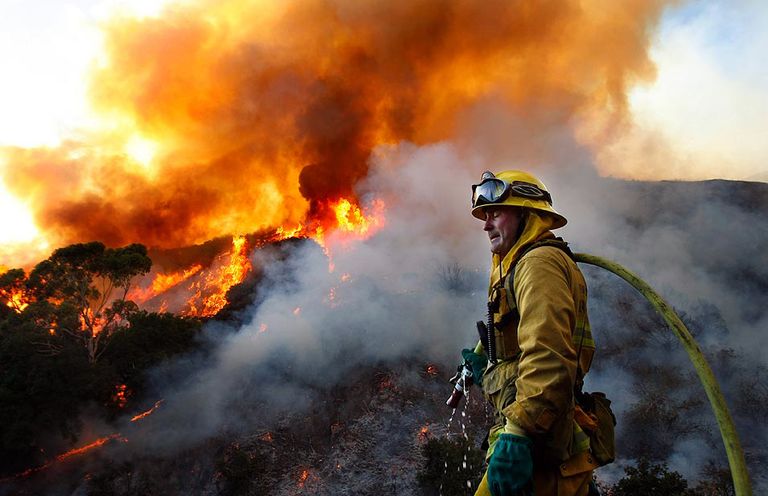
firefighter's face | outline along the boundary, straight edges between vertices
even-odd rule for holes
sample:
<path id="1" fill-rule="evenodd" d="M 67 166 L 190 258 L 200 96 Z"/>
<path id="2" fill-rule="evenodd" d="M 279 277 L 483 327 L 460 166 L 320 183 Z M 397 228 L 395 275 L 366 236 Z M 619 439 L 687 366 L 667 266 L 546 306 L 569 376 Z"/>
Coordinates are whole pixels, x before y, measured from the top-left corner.
<path id="1" fill-rule="evenodd" d="M 519 208 L 508 206 L 492 206 L 484 209 L 485 218 L 484 229 L 487 233 L 489 237 L 491 252 L 497 254 L 503 258 L 513 246 L 517 240 L 521 217 L 521 212 Z"/>

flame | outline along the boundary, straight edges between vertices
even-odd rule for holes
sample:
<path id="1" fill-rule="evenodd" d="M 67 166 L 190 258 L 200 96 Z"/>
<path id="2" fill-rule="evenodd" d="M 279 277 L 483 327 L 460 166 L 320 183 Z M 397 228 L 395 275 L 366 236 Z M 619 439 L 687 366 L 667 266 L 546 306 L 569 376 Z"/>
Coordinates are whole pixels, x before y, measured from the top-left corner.
<path id="1" fill-rule="evenodd" d="M 131 422 L 135 422 L 144 418 L 148 416 L 154 412 L 163 402 L 165 400 L 161 399 L 156 402 L 153 407 L 146 411 L 142 413 L 138 414 L 131 418 Z"/>
<path id="2" fill-rule="evenodd" d="M 55 462 L 61 462 L 76 456 L 82 455 L 99 447 L 113 440 L 119 440 L 127 443 L 127 439 L 122 437 L 120 433 L 115 433 L 104 437 L 99 438 L 88 444 L 68 451 L 57 456 L 52 460 L 40 466 L 31 468 L 12 476 L 0 480 L 0 482 L 5 482 L 13 479 L 24 478 L 36 473 L 50 468 Z"/>
<path id="3" fill-rule="evenodd" d="M 299 488 L 303 488 L 310 476 L 310 473 L 308 469 L 302 469 L 302 471 L 298 479 L 298 481 L 297 485 Z"/>
<path id="4" fill-rule="evenodd" d="M 318 210 L 327 214 L 318 214 L 318 217 L 308 224 L 301 223 L 293 227 L 278 227 L 270 241 L 278 241 L 290 238 L 311 238 L 322 247 L 327 248 L 328 238 L 332 237 L 345 241 L 368 239 L 385 225 L 385 218 L 386 206 L 384 200 L 376 199 L 362 207 L 353 200 L 341 196 L 338 200 L 322 203 Z"/>
<path id="5" fill-rule="evenodd" d="M 423 442 L 428 440 L 431 435 L 428 425 L 423 425 L 419 430 L 417 437 L 419 441 Z"/>
<path id="6" fill-rule="evenodd" d="M 180 284 L 199 272 L 203 268 L 201 264 L 196 264 L 187 269 L 170 273 L 160 273 L 155 276 L 149 287 L 144 289 L 140 288 L 133 288 L 129 293 L 127 298 L 137 303 L 143 303 L 168 290 Z"/>
<path id="7" fill-rule="evenodd" d="M 155 274 L 151 281 L 132 288 L 127 295 L 127 299 L 156 308 L 161 312 L 170 309 L 187 316 L 206 317 L 214 316 L 227 304 L 226 293 L 233 286 L 243 281 L 252 268 L 248 255 L 250 250 L 245 235 L 233 236 L 230 251 L 217 256 L 208 268 L 199 263 L 178 271 Z M 256 246 L 291 238 L 309 238 L 319 243 L 329 259 L 329 271 L 333 273 L 335 266 L 331 250 L 338 248 L 347 249 L 353 241 L 366 240 L 385 225 L 385 204 L 376 199 L 363 207 L 344 197 L 336 201 L 328 202 L 323 209 L 329 214 L 320 216 L 310 224 L 302 224 L 292 227 L 279 227 L 270 235 L 256 241 Z M 90 310 L 79 316 L 81 331 L 93 328 L 94 336 L 103 330 L 104 319 Z M 29 305 L 22 290 L 5 295 L 8 306 L 20 312 Z M 171 291 L 175 294 L 176 303 L 170 304 L 167 297 L 163 297 L 160 303 L 152 300 Z M 335 307 L 336 288 L 331 288 L 326 301 Z M 340 277 L 342 282 L 350 281 L 351 276 L 347 272 Z M 295 311 L 296 315 L 300 314 L 300 309 Z"/>
<path id="8" fill-rule="evenodd" d="M 6 299 L 6 305 L 10 308 L 19 313 L 23 312 L 29 305 L 29 299 L 22 290 L 12 290 L 8 293 L 1 291 L 0 295 Z"/>
<path id="9" fill-rule="evenodd" d="M 115 392 L 111 395 L 112 402 L 116 404 L 120 408 L 124 408 L 127 404 L 128 400 L 128 396 L 130 396 L 130 392 L 125 384 L 120 384 L 115 387 Z"/>
<path id="10" fill-rule="evenodd" d="M 434 377 L 438 375 L 439 371 L 437 366 L 434 364 L 428 364 L 426 368 L 426 371 L 427 375 Z"/>
<path id="11" fill-rule="evenodd" d="M 133 135 L 125 145 L 125 153 L 136 162 L 145 167 L 149 167 L 153 159 L 157 152 L 158 144 L 139 135 Z"/>
<path id="12" fill-rule="evenodd" d="M 327 213 L 318 216 L 311 224 L 300 224 L 292 228 L 278 227 L 270 240 L 278 241 L 290 238 L 308 238 L 313 240 L 321 246 L 329 261 L 329 273 L 334 273 L 335 267 L 332 252 L 332 246 L 348 247 L 352 242 L 368 239 L 381 229 L 386 223 L 386 206 L 383 200 L 375 199 L 363 207 L 349 199 L 343 197 L 335 201 L 323 203 L 319 210 Z M 332 294 L 330 300 L 334 299 Z"/>
<path id="13" fill-rule="evenodd" d="M 54 463 L 63 461 L 84 454 L 104 445 L 112 440 L 116 440 L 127 443 L 128 439 L 123 437 L 121 433 L 117 432 L 107 436 L 101 437 L 90 443 L 80 447 L 72 449 L 56 456 L 55 458 L 40 466 L 31 468 L 12 476 L 0 480 L 0 482 L 8 481 L 13 479 L 24 478 L 36 473 L 50 468 Z M 131 423 L 143 419 L 152 413 L 162 404 L 163 400 L 161 399 L 150 409 L 131 418 Z M 120 397 L 125 398 L 127 387 L 123 384 L 116 386 L 117 391 L 116 395 Z"/>
<path id="14" fill-rule="evenodd" d="M 188 287 L 193 293 L 187 302 L 187 309 L 181 312 L 185 315 L 207 317 L 214 316 L 227 304 L 226 293 L 233 286 L 242 282 L 252 269 L 252 265 L 248 257 L 247 241 L 245 236 L 235 236 L 232 240 L 232 247 L 229 253 L 218 257 L 210 269 L 203 271 L 200 277 Z"/>
<path id="15" fill-rule="evenodd" d="M 127 442 L 126 438 L 121 438 L 121 433 L 116 433 L 100 438 L 84 446 L 77 448 L 71 450 L 57 456 L 55 461 L 62 461 L 70 457 L 81 455 L 96 448 L 101 446 L 114 439 L 119 439 Z"/>
<path id="16" fill-rule="evenodd" d="M 258 439 L 262 441 L 272 443 L 274 439 L 272 433 L 268 431 L 261 435 Z"/>
<path id="17" fill-rule="evenodd" d="M 331 206 L 335 216 L 339 230 L 346 233 L 354 234 L 364 239 L 369 237 L 381 228 L 384 223 L 383 213 L 385 209 L 385 203 L 381 200 L 376 200 L 371 203 L 371 211 L 368 215 L 364 214 L 360 207 L 354 204 L 344 197 L 337 202 Z"/>
<path id="18" fill-rule="evenodd" d="M 522 154 L 538 164 L 541 144 L 565 123 L 598 122 L 594 135 L 628 121 L 628 91 L 633 84 L 654 78 L 654 67 L 649 55 L 650 38 L 667 2 L 610 2 L 610 9 L 598 0 L 564 0 L 559 8 L 542 1 L 514 9 L 505 3 L 460 2 L 447 8 L 443 1 L 421 0 L 392 5 L 372 0 L 349 3 L 343 0 L 281 2 L 189 0 L 147 19 L 121 15 L 103 21 L 99 63 L 93 64 L 88 86 L 93 128 L 53 147 L 3 147 L 6 162 L 2 179 L 9 192 L 29 207 L 38 229 L 52 246 L 97 239 L 114 246 L 137 241 L 162 248 L 187 246 L 230 234 L 290 226 L 320 240 L 327 232 L 313 225 L 323 214 L 322 203 L 336 202 L 337 222 L 350 232 L 365 234 L 376 227 L 363 222 L 355 208 L 339 202 L 341 197 L 356 205 L 355 184 L 368 176 L 371 152 L 380 146 L 406 142 L 422 145 L 448 140 L 474 147 L 489 144 L 489 160 Z M 614 34 L 610 50 L 596 50 L 607 32 Z"/>
<path id="19" fill-rule="evenodd" d="M 98 335 L 104 328 L 104 320 L 100 314 L 94 314 L 91 308 L 87 308 L 84 313 L 79 314 L 78 318 L 80 323 L 80 330 L 84 332 L 92 330 L 94 336 Z"/>

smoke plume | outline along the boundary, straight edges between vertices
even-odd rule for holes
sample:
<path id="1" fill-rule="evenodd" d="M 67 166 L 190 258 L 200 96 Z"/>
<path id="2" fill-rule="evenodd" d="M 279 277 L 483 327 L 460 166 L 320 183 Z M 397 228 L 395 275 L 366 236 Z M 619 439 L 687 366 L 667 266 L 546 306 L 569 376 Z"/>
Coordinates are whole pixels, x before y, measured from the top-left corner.
<path id="1" fill-rule="evenodd" d="M 177 361 L 156 372 L 153 392 L 166 400 L 120 450 L 148 450 L 159 455 L 178 452 L 219 433 L 251 433 L 322 406 L 327 389 L 348 386 L 364 366 L 434 361 L 445 367 L 455 366 L 459 350 L 474 342 L 474 322 L 483 317 L 489 255 L 480 227 L 468 214 L 469 187 L 484 169 L 525 168 L 543 177 L 569 224 L 561 233 L 578 250 L 614 259 L 642 276 L 684 314 L 721 376 L 740 430 L 752 432 L 752 468 L 764 457 L 765 428 L 748 412 L 765 411 L 764 399 L 743 396 L 751 370 L 765 370 L 765 358 L 759 355 L 768 318 L 766 258 L 765 188 L 752 191 L 741 202 L 727 195 L 736 190 L 713 182 L 704 185 L 623 183 L 597 178 L 590 142 L 620 131 L 627 117 L 626 91 L 634 82 L 654 77 L 646 49 L 665 2 L 443 2 L 423 0 L 396 3 L 325 1 L 271 3 L 198 1 L 170 7 L 158 18 L 116 19 L 106 25 L 107 60 L 94 70 L 91 91 L 95 107 L 112 125 L 51 149 L 6 149 L 5 183 L 33 204 L 38 225 L 55 244 L 98 239 L 114 245 L 137 241 L 165 248 L 203 242 L 217 236 L 289 224 L 324 215 L 325 202 L 342 197 L 382 199 L 387 206 L 385 228 L 369 239 L 351 244 L 327 238 L 335 269 L 329 272 L 327 256 L 314 244 L 257 250 L 253 262 L 265 272 L 252 306 L 240 316 L 244 324 L 209 323 L 205 333 L 211 343 L 206 359 Z M 586 269 L 592 297 L 589 307 L 599 349 L 590 385 L 611 395 L 621 420 L 669 389 L 676 393 L 663 408 L 689 407 L 685 436 L 660 435 L 665 445 L 639 445 L 641 434 L 619 425 L 619 441 L 653 454 L 662 448 L 678 469 L 693 477 L 683 460 L 723 457 L 701 390 L 685 381 L 658 374 L 668 382 L 644 386 L 636 371 L 662 371 L 673 362 L 685 380 L 694 371 L 665 328 L 633 294 Z M 154 156 L 145 166 L 127 149 L 136 136 L 153 145 Z M 739 360 L 716 352 L 729 348 Z"/>
<path id="2" fill-rule="evenodd" d="M 53 245 L 98 239 L 113 245 L 139 241 L 151 246 L 169 247 L 200 243 L 217 236 L 276 226 L 325 215 L 323 202 L 354 194 L 353 186 L 368 174 L 368 158 L 375 146 L 406 140 L 420 145 L 451 138 L 493 160 L 505 159 L 529 139 L 546 149 L 550 138 L 578 120 L 590 121 L 593 132 L 617 127 L 626 117 L 628 87 L 655 74 L 647 53 L 649 37 L 665 1 L 612 3 L 566 0 L 555 2 L 444 2 L 429 0 L 390 3 L 307 0 L 287 3 L 197 0 L 167 7 L 158 18 L 115 18 L 105 24 L 105 55 L 92 72 L 90 96 L 103 127 L 85 132 L 56 148 L 7 148 L 4 179 L 10 191 L 32 206 L 38 227 Z M 499 126 L 482 116 L 489 110 Z"/>

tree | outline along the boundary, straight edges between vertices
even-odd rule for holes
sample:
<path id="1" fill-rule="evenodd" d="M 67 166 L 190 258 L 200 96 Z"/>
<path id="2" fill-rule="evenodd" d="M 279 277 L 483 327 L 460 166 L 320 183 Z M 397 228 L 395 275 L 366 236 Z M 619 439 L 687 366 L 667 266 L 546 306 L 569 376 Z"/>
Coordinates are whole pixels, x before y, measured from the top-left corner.
<path id="1" fill-rule="evenodd" d="M 612 496 L 633 496 L 642 495 L 665 496 L 696 496 L 695 492 L 688 488 L 688 482 L 677 472 L 670 472 L 665 464 L 651 465 L 646 459 L 641 459 L 636 467 L 625 467 L 625 476 L 608 492 Z"/>
<path id="2" fill-rule="evenodd" d="M 97 364 L 90 364 L 84 349 L 73 341 L 69 341 L 60 336 L 51 336 L 23 314 L 14 314 L 0 324 L 0 431 L 0 478 L 46 461 L 46 451 L 56 446 L 56 441 L 62 438 L 70 442 L 74 441 L 80 429 L 78 417 L 82 404 L 95 395 L 95 391 L 106 386 L 97 380 L 105 376 Z M 39 342 L 47 338 L 54 342 L 59 350 L 57 354 L 48 356 L 39 352 Z"/>
<path id="3" fill-rule="evenodd" d="M 26 282 L 26 276 L 23 269 L 12 269 L 0 275 L 0 300 L 6 308 L 13 310 L 17 312 L 22 312 L 28 305 L 30 301 L 29 293 Z"/>
<path id="4" fill-rule="evenodd" d="M 76 244 L 55 250 L 50 257 L 37 265 L 32 271 L 26 284 L 31 298 L 40 303 L 33 310 L 45 313 L 52 319 L 47 323 L 52 333 L 61 332 L 82 343 L 87 350 L 89 361 L 95 362 L 103 352 L 110 337 L 117 329 L 126 325 L 128 317 L 139 309 L 134 303 L 125 299 L 134 277 L 149 272 L 152 263 L 143 244 L 132 244 L 122 248 L 106 248 L 100 241 L 81 244 Z"/>

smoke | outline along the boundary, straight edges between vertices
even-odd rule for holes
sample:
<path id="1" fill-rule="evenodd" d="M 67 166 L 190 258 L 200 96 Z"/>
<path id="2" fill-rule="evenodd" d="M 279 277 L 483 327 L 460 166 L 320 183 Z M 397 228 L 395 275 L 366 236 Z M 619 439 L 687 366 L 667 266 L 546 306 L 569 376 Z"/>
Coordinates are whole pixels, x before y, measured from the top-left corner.
<path id="1" fill-rule="evenodd" d="M 258 421 L 274 426 L 275 419 L 306 410 L 332 389 L 357 382 L 356 372 L 377 364 L 419 366 L 435 360 L 452 366 L 461 348 L 470 346 L 474 339 L 474 321 L 483 318 L 485 273 L 486 248 L 483 236 L 467 236 L 476 221 L 466 214 L 464 185 L 471 180 L 450 145 L 384 150 L 376 160 L 382 164 L 357 191 L 362 198 L 374 192 L 377 198 L 399 198 L 387 211 L 387 227 L 368 241 L 343 245 L 330 237 L 328 241 L 335 269 L 330 273 L 328 256 L 312 242 L 260 249 L 255 253 L 253 263 L 264 270 L 255 301 L 238 329 L 222 323 L 210 324 L 206 331 L 214 346 L 206 366 L 185 362 L 170 367 L 184 367 L 185 373 L 163 370 L 157 377 L 184 377 L 161 386 L 156 393 L 166 399 L 163 407 L 153 414 L 151 425 L 160 426 L 145 437 L 152 449 L 162 451 L 192 445 L 221 431 L 250 432 Z M 432 168 L 436 162 L 452 174 L 435 178 Z M 447 244 L 444 240 L 453 238 L 458 242 Z"/>
<path id="2" fill-rule="evenodd" d="M 483 317 L 489 248 L 479 225 L 467 212 L 468 185 L 475 179 L 465 170 L 475 159 L 464 156 L 456 146 L 447 143 L 420 147 L 406 143 L 375 150 L 370 174 L 354 191 L 363 201 L 371 196 L 387 202 L 386 227 L 368 240 L 346 244 L 332 237 L 327 240 L 335 270 L 329 271 L 327 255 L 311 242 L 263 248 L 254 254 L 253 264 L 265 270 L 252 304 L 241 317 L 243 324 L 211 323 L 206 328 L 210 351 L 206 361 L 182 360 L 155 371 L 155 396 L 166 398 L 162 408 L 131 434 L 128 449 L 148 450 L 158 455 L 172 454 L 223 433 L 236 435 L 268 430 L 315 415 L 333 391 L 352 386 L 366 370 L 378 366 L 406 369 L 433 361 L 449 369 L 458 358 L 458 351 L 475 341 L 474 321 Z M 626 183 L 595 179 L 578 167 L 537 170 L 548 182 L 557 208 L 572 221 L 563 233 L 576 250 L 613 258 L 642 276 L 674 305 L 711 359 L 743 436 L 749 426 L 748 449 L 759 459 L 758 441 L 767 434 L 753 414 L 765 399 L 741 397 L 750 369 L 766 363 L 751 347 L 764 339 L 755 333 L 754 321 L 765 321 L 765 266 L 758 249 L 745 241 L 764 234 L 764 223 L 753 218 L 758 207 L 742 200 L 750 185 L 653 183 Z M 619 463 L 600 474 L 608 481 L 620 477 L 620 467 L 641 455 L 665 461 L 692 481 L 698 478 L 704 462 L 724 463 L 725 457 L 714 418 L 685 352 L 649 305 L 624 283 L 596 268 L 584 269 L 591 291 L 590 312 L 599 351 L 586 388 L 608 392 L 618 417 Z M 403 411 L 403 422 L 424 423 Z M 753 230 L 741 235 L 743 222 L 752 222 Z M 701 460 L 703 464 L 686 466 L 681 460 Z M 724 356 L 723 349 L 737 354 Z"/>
<path id="3" fill-rule="evenodd" d="M 549 148 L 554 134 L 570 138 L 569 126 L 578 120 L 588 121 L 592 130 L 626 121 L 626 91 L 634 82 L 654 77 L 647 53 L 650 34 L 665 4 L 661 1 L 612 4 L 564 0 L 559 2 L 442 2 L 431 0 L 388 3 L 308 0 L 288 3 L 197 0 L 168 6 L 159 17 L 118 17 L 104 23 L 105 52 L 91 74 L 90 97 L 102 125 L 98 130 L 86 130 L 56 148 L 5 148 L 4 180 L 8 189 L 32 207 L 37 225 L 52 245 L 98 239 L 114 246 L 140 240 L 149 246 L 172 247 L 199 243 L 218 236 L 286 224 L 324 215 L 323 202 L 354 194 L 354 185 L 368 174 L 368 157 L 377 146 L 407 141 L 424 145 L 449 138 L 494 159 L 509 159 L 510 152 L 525 147 L 525 159 Z M 495 117 L 483 118 L 490 109 Z"/>
<path id="4" fill-rule="evenodd" d="M 768 320 L 768 261 L 762 247 L 767 236 L 765 188 L 730 184 L 625 183 L 597 177 L 590 143 L 622 130 L 627 118 L 626 90 L 633 82 L 654 76 L 647 54 L 649 35 L 664 5 L 660 2 L 516 2 L 452 3 L 420 1 L 389 4 L 321 1 L 266 5 L 200 1 L 170 8 L 159 18 L 117 19 L 107 25 L 107 62 L 94 71 L 91 90 L 96 107 L 113 122 L 111 128 L 50 149 L 5 149 L 7 187 L 33 204 L 38 225 L 57 243 L 97 239 L 116 244 L 139 241 L 165 248 L 200 242 L 221 235 L 298 222 L 323 213 L 323 202 L 342 196 L 385 201 L 387 226 L 370 239 L 353 244 L 327 239 L 335 269 L 329 272 L 327 256 L 313 243 L 260 249 L 253 262 L 265 272 L 242 325 L 221 323 L 207 325 L 208 355 L 174 362 L 155 372 L 154 393 L 166 401 L 131 437 L 124 449 L 173 454 L 218 434 L 254 432 L 312 412 L 330 390 L 354 383 L 357 371 L 371 365 L 428 362 L 453 366 L 460 349 L 474 342 L 474 322 L 484 315 L 488 247 L 478 224 L 468 214 L 468 187 L 484 169 L 525 168 L 543 177 L 569 224 L 560 232 L 576 250 L 612 258 L 644 278 L 682 312 L 710 357 L 722 348 L 733 348 L 740 366 L 724 362 L 716 370 L 733 405 L 739 429 L 754 427 L 753 456 L 767 432 L 744 412 L 765 410 L 764 400 L 744 401 L 740 395 L 750 370 L 767 364 L 760 353 Z M 634 447 L 639 435 L 620 423 L 654 392 L 637 372 L 677 367 L 685 380 L 658 387 L 659 394 L 673 392 L 665 411 L 702 397 L 685 354 L 637 295 L 594 271 L 587 271 L 598 354 L 588 384 L 609 394 L 619 415 L 619 439 Z M 704 459 L 704 447 L 723 460 L 709 410 L 699 405 L 685 422 L 699 430 L 663 439 L 675 468 L 685 459 Z M 145 167 L 125 150 L 136 135 L 155 144 L 155 158 Z"/>
<path id="5" fill-rule="evenodd" d="M 658 182 L 650 184 L 597 179 L 586 173 L 553 174 L 550 186 L 556 193 L 556 204 L 572 221 L 562 232 L 576 250 L 614 259 L 643 278 L 676 308 L 706 354 L 723 390 L 745 449 L 753 481 L 759 488 L 766 483 L 762 467 L 765 454 L 760 445 L 768 434 L 756 412 L 768 407 L 765 395 L 766 380 L 760 374 L 767 364 L 762 350 L 767 320 L 768 259 L 760 247 L 768 232 L 768 227 L 761 215 L 768 200 L 768 190 L 763 184 L 714 181 L 695 183 Z M 705 464 L 689 462 L 703 460 L 724 466 L 725 455 L 717 424 L 687 355 L 661 319 L 653 316 L 653 310 L 622 282 L 613 282 L 598 269 L 585 269 L 591 293 L 590 314 L 598 343 L 595 372 L 587 378 L 588 387 L 609 392 L 619 413 L 618 438 L 626 459 L 643 456 L 667 462 L 692 482 L 698 479 Z M 682 378 L 677 382 L 664 378 L 670 372 Z"/>

